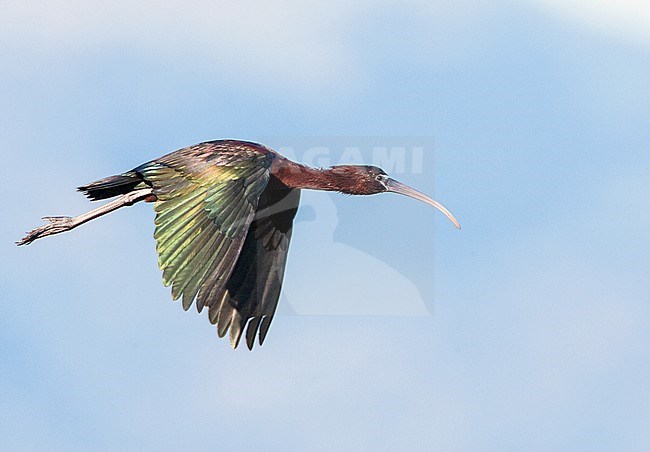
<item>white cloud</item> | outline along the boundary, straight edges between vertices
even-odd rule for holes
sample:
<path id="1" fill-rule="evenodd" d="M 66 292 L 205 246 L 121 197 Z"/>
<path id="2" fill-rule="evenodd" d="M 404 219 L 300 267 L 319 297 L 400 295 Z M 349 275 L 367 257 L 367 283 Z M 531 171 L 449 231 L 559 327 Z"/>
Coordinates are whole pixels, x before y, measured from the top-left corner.
<path id="1" fill-rule="evenodd" d="M 619 38 L 623 38 L 641 42 L 645 44 L 650 44 L 650 3 L 641 0 L 597 1 L 589 0 L 528 0 L 529 2 L 557 15 L 599 32 Z"/>
<path id="2" fill-rule="evenodd" d="M 3 13 L 0 19 L 0 50 L 12 54 L 11 65 L 5 60 L 5 69 L 33 71 L 35 65 L 59 64 L 68 56 L 131 52 L 164 63 L 165 67 L 173 70 L 204 73 L 206 78 L 284 81 L 292 82 L 292 89 L 321 92 L 325 88 L 344 89 L 363 80 L 362 69 L 363 59 L 357 55 L 358 27 L 354 24 L 374 11 L 389 11 L 399 3 L 393 1 L 371 2 L 347 2 L 339 0 L 301 3 L 287 1 L 220 2 L 202 1 L 169 3 L 149 0 L 108 2 L 71 0 L 46 2 L 13 2 L 3 5 Z M 457 30 L 477 27 L 462 26 L 468 22 L 475 23 L 483 8 L 460 8 L 439 2 L 413 1 L 399 4 L 400 11 L 411 11 L 431 25 L 426 27 L 429 36 L 422 36 L 422 45 L 442 42 L 447 49 L 451 45 L 449 34 L 455 42 L 466 37 Z M 457 58 L 458 48 L 453 46 L 453 52 L 441 50 L 436 59 Z M 383 29 L 371 30 L 379 36 Z M 368 42 L 373 43 L 374 36 L 368 36 Z"/>
<path id="3" fill-rule="evenodd" d="M 99 51 L 108 47 L 115 47 L 120 50 L 136 50 L 152 58 L 161 57 L 175 66 L 213 66 L 213 72 L 223 73 L 236 66 L 258 77 L 308 78 L 317 84 L 337 75 L 349 62 L 337 42 L 339 32 L 333 24 L 337 14 L 348 15 L 349 9 L 315 5 L 304 7 L 286 2 L 219 2 L 167 3 L 151 1 L 125 2 L 101 2 L 67 1 L 63 2 L 15 2 L 12 7 L 3 8 L 2 28 L 7 41 L 17 48 L 39 48 L 43 54 L 57 55 Z"/>

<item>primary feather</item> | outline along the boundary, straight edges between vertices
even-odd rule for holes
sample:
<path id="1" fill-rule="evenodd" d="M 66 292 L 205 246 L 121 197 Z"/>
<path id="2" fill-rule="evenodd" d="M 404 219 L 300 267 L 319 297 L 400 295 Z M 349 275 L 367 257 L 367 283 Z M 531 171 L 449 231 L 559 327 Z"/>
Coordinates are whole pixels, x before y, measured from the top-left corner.
<path id="1" fill-rule="evenodd" d="M 269 173 L 276 154 L 259 144 L 224 140 L 204 143 L 179 150 L 140 166 L 124 174 L 103 179 L 79 188 L 92 199 L 102 199 L 142 187 L 151 187 L 156 198 L 154 209 L 156 213 L 154 238 L 165 285 L 170 286 L 173 300 L 181 299 L 185 311 L 195 302 L 199 312 L 207 306 L 210 321 L 217 326 L 219 336 L 224 336 L 229 328 L 232 347 L 237 347 L 247 323 L 246 344 L 251 349 L 258 330 L 260 344 L 264 341 L 279 298 L 293 220 L 298 206 L 299 190 L 286 187 Z"/>

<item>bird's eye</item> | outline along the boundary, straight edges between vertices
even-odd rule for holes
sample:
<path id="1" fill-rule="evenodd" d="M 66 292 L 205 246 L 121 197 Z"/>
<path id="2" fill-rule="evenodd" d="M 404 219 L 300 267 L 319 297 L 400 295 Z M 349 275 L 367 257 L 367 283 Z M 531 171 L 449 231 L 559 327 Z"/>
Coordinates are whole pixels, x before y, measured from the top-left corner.
<path id="1" fill-rule="evenodd" d="M 385 180 L 386 178 L 386 176 L 382 174 L 380 174 L 375 177 L 375 180 L 381 182 Z"/>

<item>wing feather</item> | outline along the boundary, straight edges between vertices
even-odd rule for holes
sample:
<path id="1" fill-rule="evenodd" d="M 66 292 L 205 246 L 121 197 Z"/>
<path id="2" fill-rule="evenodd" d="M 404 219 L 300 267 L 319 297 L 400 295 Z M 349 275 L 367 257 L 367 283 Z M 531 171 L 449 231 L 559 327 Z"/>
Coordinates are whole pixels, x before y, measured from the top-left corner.
<path id="1" fill-rule="evenodd" d="M 231 346 L 237 347 L 244 332 L 246 345 L 252 350 L 256 335 L 263 344 L 274 315 L 280 294 L 293 222 L 299 199 L 299 190 L 289 188 L 270 175 L 270 167 L 275 154 L 262 146 L 244 142 L 221 141 L 205 143 L 182 149 L 132 170 L 152 187 L 157 198 L 154 236 L 165 285 L 170 285 L 173 299 L 182 298 L 183 308 L 187 310 L 195 300 L 199 312 L 207 306 L 209 320 L 216 325 L 218 334 L 221 338 L 229 332 Z"/>
<path id="2" fill-rule="evenodd" d="M 217 257 L 218 245 L 218 234 L 204 234 L 199 238 L 200 242 L 195 246 L 201 247 L 200 251 L 190 258 L 193 260 L 188 265 L 188 267 L 195 267 L 195 271 L 190 273 L 185 280 L 179 287 L 179 291 L 183 293 L 183 306 L 188 308 L 197 295 L 201 284 Z M 202 308 L 197 300 L 197 307 L 200 313 Z"/>
<path id="3" fill-rule="evenodd" d="M 182 297 L 184 309 L 188 309 L 196 298 L 199 311 L 205 306 L 214 306 L 223 296 L 227 280 L 235 265 L 261 195 L 270 178 L 270 167 L 274 154 L 260 146 L 247 143 L 222 141 L 205 143 L 180 150 L 141 166 L 133 170 L 152 186 L 157 199 L 154 209 L 156 213 L 154 236 L 165 285 L 171 285 L 173 300 Z"/>
<path id="4" fill-rule="evenodd" d="M 299 190 L 284 188 L 267 189 L 262 195 L 257 214 L 250 227 L 236 265 L 228 282 L 225 296 L 217 306 L 210 310 L 210 319 L 216 319 L 219 334 L 223 336 L 230 327 L 230 340 L 233 347 L 237 346 L 246 328 L 246 345 L 252 350 L 255 337 L 259 330 L 259 344 L 263 343 L 278 304 L 285 268 L 289 242 L 291 237 L 292 223 L 299 203 Z"/>

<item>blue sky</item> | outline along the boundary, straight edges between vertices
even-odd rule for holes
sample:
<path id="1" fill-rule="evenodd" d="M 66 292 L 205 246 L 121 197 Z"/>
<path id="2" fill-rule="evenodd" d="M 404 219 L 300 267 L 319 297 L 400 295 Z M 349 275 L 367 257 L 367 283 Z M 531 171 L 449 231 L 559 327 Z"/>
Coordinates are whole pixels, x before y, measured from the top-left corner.
<path id="1" fill-rule="evenodd" d="M 312 2 L 299 7 L 290 2 L 48 2 L 3 2 L 0 23 L 0 186 L 4 195 L 0 228 L 2 314 L 0 318 L 0 444 L 3 449 L 89 450 L 260 450 L 396 450 L 650 450 L 650 241 L 650 31 L 650 8 L 639 1 L 528 0 L 519 2 Z M 232 351 L 206 319 L 171 302 L 156 265 L 151 207 L 138 205 L 23 249 L 12 244 L 45 215 L 78 214 L 92 207 L 73 187 L 125 170 L 180 147 L 215 138 L 257 139 L 274 148 L 291 148 L 299 161 L 313 146 L 329 146 L 335 161 L 346 146 L 359 148 L 364 162 L 372 161 L 372 145 L 402 143 L 410 152 L 417 143 L 426 143 L 422 171 L 405 171 L 395 176 L 442 201 L 461 220 L 461 233 L 426 205 L 392 195 L 357 198 L 306 192 L 290 253 L 282 305 L 263 348 Z"/>

